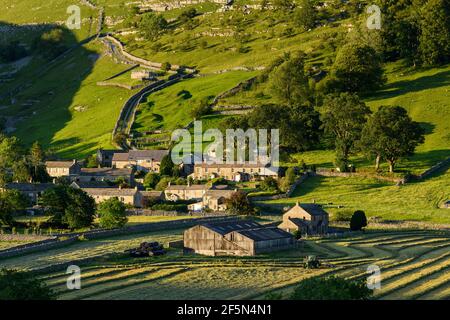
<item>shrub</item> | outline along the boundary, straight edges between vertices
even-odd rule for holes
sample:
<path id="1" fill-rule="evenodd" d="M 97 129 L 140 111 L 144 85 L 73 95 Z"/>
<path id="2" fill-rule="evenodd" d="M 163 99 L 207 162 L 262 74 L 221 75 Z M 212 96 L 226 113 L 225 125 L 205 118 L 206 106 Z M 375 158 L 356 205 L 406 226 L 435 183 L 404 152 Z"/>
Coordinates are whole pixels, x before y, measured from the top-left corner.
<path id="1" fill-rule="evenodd" d="M 358 210 L 357 212 L 356 210 L 351 218 L 350 225 L 350 229 L 353 231 L 359 231 L 363 228 L 367 226 L 367 219 L 364 211 Z"/>
<path id="2" fill-rule="evenodd" d="M 44 282 L 44 281 L 38 278 L 33 274 L 29 272 L 21 272 L 14 270 L 2 269 L 0 272 L 0 300 L 53 300 L 56 298 L 56 294 Z"/>
<path id="3" fill-rule="evenodd" d="M 341 210 L 334 213 L 333 218 L 334 221 L 343 222 L 350 222 L 353 214 L 353 212 L 349 210 Z"/>

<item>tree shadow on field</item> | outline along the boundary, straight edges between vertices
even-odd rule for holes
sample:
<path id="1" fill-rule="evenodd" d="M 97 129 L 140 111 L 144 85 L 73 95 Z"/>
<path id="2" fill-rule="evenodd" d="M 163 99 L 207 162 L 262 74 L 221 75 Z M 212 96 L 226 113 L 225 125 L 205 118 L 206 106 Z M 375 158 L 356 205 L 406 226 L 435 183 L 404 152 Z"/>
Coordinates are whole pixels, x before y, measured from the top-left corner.
<path id="1" fill-rule="evenodd" d="M 368 101 L 378 100 L 391 98 L 396 96 L 414 92 L 419 92 L 425 90 L 437 88 L 444 86 L 450 85 L 450 71 L 442 71 L 430 76 L 424 76 L 414 80 L 403 80 L 392 83 L 385 86 L 381 90 L 370 97 L 368 97 Z"/>
<path id="2" fill-rule="evenodd" d="M 34 141 L 38 141 L 46 148 L 50 147 L 57 152 L 62 143 L 54 143 L 55 135 L 65 127 L 73 119 L 69 109 L 73 102 L 75 96 L 79 91 L 82 83 L 91 73 L 98 56 L 97 52 L 92 51 L 79 44 L 74 33 L 64 27 L 57 25 L 16 25 L 0 22 L 0 27 L 9 29 L 11 37 L 17 37 L 22 45 L 32 47 L 34 40 L 40 37 L 46 32 L 55 29 L 62 30 L 64 49 L 55 59 L 30 49 L 31 61 L 28 66 L 19 71 L 9 83 L 0 83 L 0 105 L 6 105 L 8 113 L 17 119 L 16 128 L 11 134 L 17 136 L 27 146 L 31 145 Z M 90 149 L 93 145 L 83 145 L 82 149 Z M 65 145 L 72 141 L 61 142 Z"/>

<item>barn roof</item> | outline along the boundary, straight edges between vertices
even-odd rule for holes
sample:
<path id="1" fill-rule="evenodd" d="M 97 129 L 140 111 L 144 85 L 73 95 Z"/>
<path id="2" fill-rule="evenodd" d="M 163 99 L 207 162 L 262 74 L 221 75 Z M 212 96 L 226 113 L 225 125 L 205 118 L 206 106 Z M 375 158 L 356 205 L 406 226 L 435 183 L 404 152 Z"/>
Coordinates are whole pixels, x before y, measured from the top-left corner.
<path id="1" fill-rule="evenodd" d="M 224 235 L 233 231 L 249 229 L 261 228 L 263 226 L 258 223 L 252 220 L 238 220 L 234 221 L 228 222 L 206 223 L 201 225 L 205 227 L 218 233 L 222 235 Z"/>
<path id="2" fill-rule="evenodd" d="M 253 229 L 239 230 L 235 231 L 235 232 L 255 241 L 263 241 L 280 239 L 289 238 L 293 238 L 292 234 L 289 233 L 283 230 L 279 229 L 275 227 L 269 228 L 262 227 L 262 228 Z"/>

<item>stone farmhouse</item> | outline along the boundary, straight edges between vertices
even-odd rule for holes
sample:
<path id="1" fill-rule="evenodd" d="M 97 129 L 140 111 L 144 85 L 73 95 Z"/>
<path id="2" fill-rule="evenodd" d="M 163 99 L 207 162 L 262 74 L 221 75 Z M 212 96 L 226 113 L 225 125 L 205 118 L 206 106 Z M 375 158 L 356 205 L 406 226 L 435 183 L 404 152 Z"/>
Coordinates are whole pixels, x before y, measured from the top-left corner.
<path id="1" fill-rule="evenodd" d="M 149 172 L 148 171 L 159 173 L 160 169 L 161 162 L 164 157 L 169 154 L 169 150 L 132 150 L 126 153 L 114 153 L 112 160 L 112 166 L 116 168 L 128 168 L 132 167 L 137 170 Z"/>
<path id="2" fill-rule="evenodd" d="M 122 153 L 126 153 L 126 151 L 120 150 L 108 150 L 100 149 L 98 150 L 97 151 L 97 160 L 101 167 L 112 167 L 112 160 L 115 153 L 119 154 Z"/>
<path id="3" fill-rule="evenodd" d="M 46 164 L 45 162 L 47 172 L 50 176 L 55 178 L 60 177 L 68 177 L 80 174 L 81 166 L 77 161 L 78 160 L 73 160 L 71 161 L 46 161 Z"/>
<path id="4" fill-rule="evenodd" d="M 169 186 L 164 190 L 165 199 L 170 201 L 189 200 L 201 200 L 206 192 L 209 188 L 207 185 L 173 185 L 169 184 Z"/>
<path id="5" fill-rule="evenodd" d="M 206 180 L 217 178 L 223 178 L 227 180 L 237 182 L 263 179 L 269 176 L 274 178 L 278 178 L 279 173 L 277 168 L 269 165 L 244 163 L 245 164 L 212 164 L 202 163 L 194 165 L 194 172 L 189 176 L 195 179 Z"/>
<path id="6" fill-rule="evenodd" d="M 29 199 L 31 205 L 37 205 L 40 198 L 45 191 L 54 187 L 55 185 L 51 183 L 10 183 L 5 185 L 5 187 L 0 189 L 1 191 L 8 190 L 17 190 Z"/>
<path id="7" fill-rule="evenodd" d="M 309 235 L 324 234 L 328 232 L 329 216 L 327 212 L 322 209 L 319 205 L 313 204 L 301 204 L 301 205 L 297 202 L 295 206 L 288 211 L 283 215 L 283 222 L 277 227 L 288 232 L 300 231 L 302 235 Z"/>
<path id="8" fill-rule="evenodd" d="M 230 198 L 237 190 L 220 190 L 210 189 L 205 192 L 200 202 L 188 205 L 188 210 L 194 212 L 200 212 L 206 210 L 210 210 L 216 212 L 223 212 L 227 210 L 226 200 Z"/>
<path id="9" fill-rule="evenodd" d="M 262 253 L 280 250 L 294 247 L 296 242 L 292 234 L 275 227 L 267 228 L 251 220 L 238 220 L 230 222 L 208 223 L 198 225 L 184 231 L 184 248 L 185 252 L 192 252 L 205 255 L 214 256 L 226 255 L 245 256 L 253 256 Z"/>
<path id="10" fill-rule="evenodd" d="M 136 188 L 132 189 L 114 188 L 83 188 L 82 190 L 92 197 L 93 197 L 96 203 L 99 203 L 112 198 L 117 198 L 126 205 L 130 205 L 134 207 L 139 208 L 143 206 L 143 196 L 141 192 Z"/>

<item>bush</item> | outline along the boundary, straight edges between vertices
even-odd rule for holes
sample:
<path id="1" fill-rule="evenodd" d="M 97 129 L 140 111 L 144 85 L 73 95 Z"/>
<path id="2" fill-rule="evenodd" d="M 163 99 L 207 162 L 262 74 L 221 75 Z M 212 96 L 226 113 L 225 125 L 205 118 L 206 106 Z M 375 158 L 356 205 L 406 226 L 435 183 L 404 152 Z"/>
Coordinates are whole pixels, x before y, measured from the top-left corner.
<path id="1" fill-rule="evenodd" d="M 185 204 L 169 204 L 166 203 L 162 204 L 157 204 L 152 206 L 151 209 L 154 210 L 170 211 L 187 212 L 187 205 Z"/>
<path id="2" fill-rule="evenodd" d="M 0 272 L 0 300 L 53 300 L 56 298 L 56 294 L 40 279 L 30 272 L 21 272 L 13 270 L 2 269 Z"/>
<path id="3" fill-rule="evenodd" d="M 363 228 L 367 226 L 367 219 L 364 211 L 358 210 L 357 212 L 356 210 L 351 218 L 350 225 L 350 229 L 353 231 L 359 231 L 363 229 Z"/>
<path id="4" fill-rule="evenodd" d="M 294 291 L 289 298 L 292 300 L 367 300 L 372 296 L 373 292 L 367 288 L 365 281 L 362 280 L 356 281 L 347 280 L 339 277 L 332 276 L 326 278 L 316 277 L 303 280 Z"/>
<path id="5" fill-rule="evenodd" d="M 340 211 L 336 211 L 338 212 L 334 213 L 333 218 L 334 221 L 343 222 L 350 222 L 353 214 L 353 212 L 349 210 L 342 210 Z"/>
<path id="6" fill-rule="evenodd" d="M 145 188 L 151 189 L 155 189 L 155 188 L 160 181 L 160 174 L 150 172 L 146 174 L 143 184 Z"/>
<path id="7" fill-rule="evenodd" d="M 266 177 L 261 183 L 260 185 L 260 189 L 264 191 L 277 191 L 278 189 L 278 184 L 276 180 L 272 177 Z"/>

